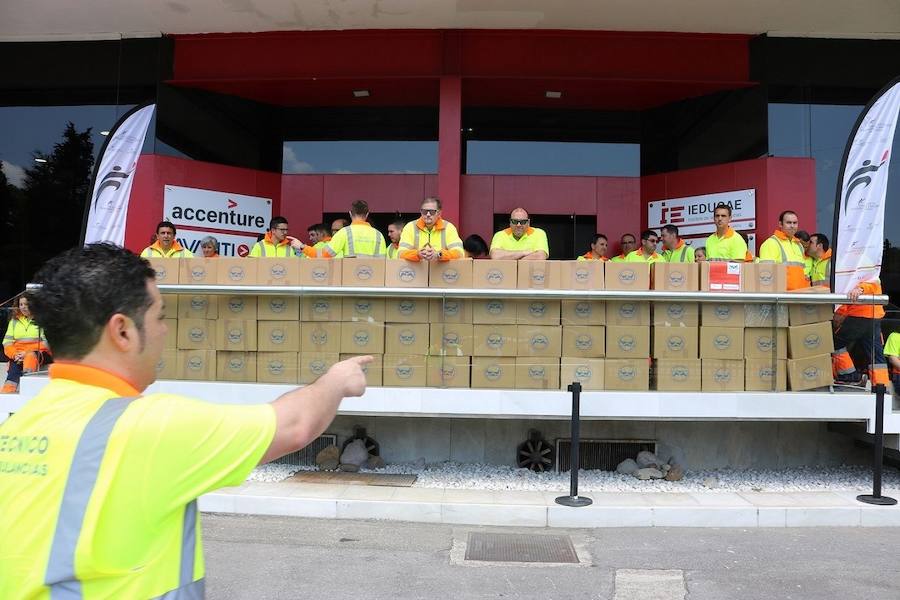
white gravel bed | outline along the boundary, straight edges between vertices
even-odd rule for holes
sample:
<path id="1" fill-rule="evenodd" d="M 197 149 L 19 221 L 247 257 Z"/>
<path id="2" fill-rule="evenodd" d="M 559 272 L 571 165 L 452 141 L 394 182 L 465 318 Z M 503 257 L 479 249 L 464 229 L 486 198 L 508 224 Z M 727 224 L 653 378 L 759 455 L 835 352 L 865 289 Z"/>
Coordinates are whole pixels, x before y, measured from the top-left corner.
<path id="1" fill-rule="evenodd" d="M 871 468 L 859 466 L 842 466 L 837 467 L 803 467 L 774 470 L 748 470 L 728 469 L 688 471 L 682 481 L 674 482 L 661 480 L 641 481 L 633 477 L 605 471 L 579 471 L 579 491 L 635 492 L 761 491 L 770 492 L 827 491 L 872 491 Z M 418 478 L 413 487 L 486 490 L 567 491 L 569 487 L 569 473 L 537 473 L 508 466 L 458 463 L 447 462 L 423 466 L 419 463 L 397 463 L 371 472 L 397 474 L 417 474 Z M 266 465 L 254 469 L 247 481 L 278 482 L 301 470 L 315 470 L 315 467 L 299 467 L 283 465 Z M 900 495 L 900 471 L 886 466 L 883 477 L 884 494 L 895 496 Z"/>

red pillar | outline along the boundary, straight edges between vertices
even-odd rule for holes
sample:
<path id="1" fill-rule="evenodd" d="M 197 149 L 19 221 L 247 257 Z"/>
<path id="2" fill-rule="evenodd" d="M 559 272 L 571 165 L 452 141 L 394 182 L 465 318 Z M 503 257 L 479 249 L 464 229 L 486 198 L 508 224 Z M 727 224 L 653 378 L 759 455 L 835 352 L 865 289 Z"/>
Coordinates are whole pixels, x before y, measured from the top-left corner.
<path id="1" fill-rule="evenodd" d="M 454 224 L 459 224 L 460 210 L 461 140 L 461 78 L 457 76 L 442 76 L 440 82 L 438 169 L 438 194 L 442 202 L 443 216 Z"/>

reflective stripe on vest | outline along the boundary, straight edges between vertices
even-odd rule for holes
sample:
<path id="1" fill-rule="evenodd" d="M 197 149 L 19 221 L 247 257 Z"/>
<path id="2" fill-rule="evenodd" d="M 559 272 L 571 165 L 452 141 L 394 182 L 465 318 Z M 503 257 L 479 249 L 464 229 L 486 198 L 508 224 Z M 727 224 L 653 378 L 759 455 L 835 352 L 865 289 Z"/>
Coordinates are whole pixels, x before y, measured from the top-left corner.
<path id="1" fill-rule="evenodd" d="M 354 240 L 353 236 L 353 232 L 352 228 L 348 226 L 346 230 L 348 253 L 351 256 L 355 256 Z"/>
<path id="2" fill-rule="evenodd" d="M 776 236 L 770 236 L 769 240 L 770 239 L 774 239 L 781 253 L 782 263 L 787 265 L 796 267 L 798 266 L 805 269 L 805 265 L 803 262 L 789 261 L 787 255 L 786 251 L 784 247 Z"/>
<path id="3" fill-rule="evenodd" d="M 374 235 L 374 248 L 371 254 L 365 254 L 362 256 L 381 257 L 381 246 L 383 245 L 384 241 L 383 235 L 379 231 L 372 228 Z M 348 256 L 357 256 L 354 244 L 353 230 L 351 226 L 345 228 L 347 232 L 347 240 Z"/>

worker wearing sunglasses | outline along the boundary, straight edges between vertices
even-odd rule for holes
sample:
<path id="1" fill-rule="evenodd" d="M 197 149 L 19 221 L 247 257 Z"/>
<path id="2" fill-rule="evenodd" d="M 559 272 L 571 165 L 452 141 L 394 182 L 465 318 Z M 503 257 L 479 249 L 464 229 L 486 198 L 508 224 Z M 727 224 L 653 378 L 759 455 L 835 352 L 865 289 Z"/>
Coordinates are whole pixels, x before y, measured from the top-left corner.
<path id="1" fill-rule="evenodd" d="M 510 227 L 497 232 L 493 237 L 490 248 L 490 258 L 495 259 L 520 260 L 544 260 L 550 257 L 546 234 L 544 230 L 530 226 L 530 218 L 527 212 L 522 208 L 516 208 L 510 215 Z"/>

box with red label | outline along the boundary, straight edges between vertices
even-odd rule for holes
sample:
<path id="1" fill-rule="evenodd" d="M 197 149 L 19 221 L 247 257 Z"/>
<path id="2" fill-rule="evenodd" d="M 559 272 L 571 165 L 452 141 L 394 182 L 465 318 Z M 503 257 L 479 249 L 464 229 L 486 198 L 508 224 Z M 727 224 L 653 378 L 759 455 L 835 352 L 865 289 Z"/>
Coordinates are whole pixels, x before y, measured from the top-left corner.
<path id="1" fill-rule="evenodd" d="M 742 276 L 744 263 L 730 262 L 713 261 L 700 263 L 700 291 L 727 292 L 740 292 L 742 289 Z"/>

